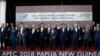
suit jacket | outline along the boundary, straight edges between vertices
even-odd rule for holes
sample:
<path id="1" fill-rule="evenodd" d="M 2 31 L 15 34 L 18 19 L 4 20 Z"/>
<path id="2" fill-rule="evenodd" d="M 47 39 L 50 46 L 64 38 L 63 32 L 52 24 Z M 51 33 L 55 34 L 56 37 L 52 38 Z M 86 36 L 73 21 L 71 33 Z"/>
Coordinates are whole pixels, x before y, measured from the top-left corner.
<path id="1" fill-rule="evenodd" d="M 10 40 L 16 40 L 17 35 L 17 31 L 14 29 L 9 30 L 11 31 L 10 34 Z"/>
<path id="2" fill-rule="evenodd" d="M 29 28 L 25 28 L 23 33 L 25 34 L 25 38 L 29 38 L 30 34 L 30 29 Z"/>
<path id="3" fill-rule="evenodd" d="M 47 27 L 46 29 L 46 36 L 48 40 L 50 36 L 50 29 L 49 32 Z"/>
<path id="4" fill-rule="evenodd" d="M 95 39 L 100 39 L 100 28 L 98 31 L 96 28 L 95 33 Z"/>
<path id="5" fill-rule="evenodd" d="M 40 39 L 45 39 L 46 33 L 46 29 L 44 27 L 42 32 L 41 33 L 41 29 L 40 27 L 39 34 Z"/>
<path id="6" fill-rule="evenodd" d="M 50 31 L 50 40 L 55 39 L 57 35 L 57 31 L 56 30 L 52 30 L 54 31 L 53 33 L 51 29 Z"/>
<path id="7" fill-rule="evenodd" d="M 32 31 L 32 30 L 31 28 L 30 35 L 31 40 L 35 40 L 36 39 L 36 35 L 37 33 L 36 28 L 33 34 Z"/>
<path id="8" fill-rule="evenodd" d="M 5 26 L 2 33 L 1 29 L 3 28 L 0 28 L 0 38 L 5 38 L 7 34 L 7 30 Z"/>
<path id="9" fill-rule="evenodd" d="M 79 37 L 79 30 L 78 28 L 76 33 L 75 29 L 73 29 L 72 34 L 72 39 L 78 39 Z"/>
<path id="10" fill-rule="evenodd" d="M 59 40 L 60 36 L 60 29 L 55 28 L 55 29 L 57 33 L 56 39 Z"/>
<path id="11" fill-rule="evenodd" d="M 89 29 L 88 31 L 85 31 L 84 34 L 84 38 L 83 39 L 85 40 L 90 38 L 91 37 L 91 33 Z"/>
<path id="12" fill-rule="evenodd" d="M 69 31 L 67 28 L 67 35 L 66 33 L 67 37 L 67 38 L 71 38 L 71 36 L 72 32 L 70 28 L 69 27 Z"/>
<path id="13" fill-rule="evenodd" d="M 23 33 L 25 37 L 26 32 L 25 28 L 23 28 L 22 35 Z M 21 35 L 21 27 L 19 30 L 19 35 Z"/>
<path id="14" fill-rule="evenodd" d="M 64 33 L 61 27 L 60 31 L 60 32 L 59 36 L 60 34 L 60 39 L 65 40 L 67 36 L 67 31 L 65 27 L 64 29 Z"/>

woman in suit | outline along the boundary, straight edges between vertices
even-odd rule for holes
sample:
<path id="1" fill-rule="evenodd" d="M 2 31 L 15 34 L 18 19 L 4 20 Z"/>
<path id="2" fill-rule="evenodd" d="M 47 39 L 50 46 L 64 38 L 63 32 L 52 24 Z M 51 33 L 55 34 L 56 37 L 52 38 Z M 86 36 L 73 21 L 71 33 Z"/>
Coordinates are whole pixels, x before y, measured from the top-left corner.
<path id="1" fill-rule="evenodd" d="M 17 33 L 15 28 L 13 27 L 15 26 L 11 26 L 11 30 L 9 31 L 11 31 L 10 36 L 11 46 L 15 51 L 16 47 L 16 39 Z"/>

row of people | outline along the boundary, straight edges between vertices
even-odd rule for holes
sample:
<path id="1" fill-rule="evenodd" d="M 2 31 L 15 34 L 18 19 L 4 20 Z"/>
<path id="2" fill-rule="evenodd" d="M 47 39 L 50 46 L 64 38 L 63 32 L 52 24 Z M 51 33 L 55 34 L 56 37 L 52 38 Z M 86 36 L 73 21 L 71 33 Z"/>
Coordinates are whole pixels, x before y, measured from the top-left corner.
<path id="1" fill-rule="evenodd" d="M 77 48 L 82 46 L 87 49 L 91 46 L 95 46 L 96 49 L 100 49 L 100 27 L 98 23 L 95 27 L 88 25 L 90 24 L 86 24 L 84 27 L 80 27 L 77 23 L 74 23 L 73 27 L 70 27 L 69 23 L 66 28 L 66 26 L 63 22 L 61 25 L 55 25 L 49 26 L 51 25 L 45 26 L 44 23 L 39 24 L 41 25 L 36 25 L 34 24 L 30 26 L 23 24 L 23 22 L 21 22 L 18 26 L 14 27 L 14 26 L 11 22 L 11 26 L 9 28 L 8 24 L 4 25 L 5 24 L 1 24 L 0 31 L 0 38 L 1 48 L 2 50 L 4 46 L 6 48 L 7 45 L 10 45 L 13 49 L 17 49 L 16 48 L 17 43 L 20 47 L 25 47 L 23 48 L 30 47 L 31 47 L 32 51 L 33 49 L 34 51 L 35 47 L 40 47 L 41 50 L 45 50 L 45 47 L 50 47 L 52 51 L 53 50 L 56 48 L 60 48 L 64 50 L 67 48 L 65 47 L 73 47 L 74 50 L 78 49 Z"/>

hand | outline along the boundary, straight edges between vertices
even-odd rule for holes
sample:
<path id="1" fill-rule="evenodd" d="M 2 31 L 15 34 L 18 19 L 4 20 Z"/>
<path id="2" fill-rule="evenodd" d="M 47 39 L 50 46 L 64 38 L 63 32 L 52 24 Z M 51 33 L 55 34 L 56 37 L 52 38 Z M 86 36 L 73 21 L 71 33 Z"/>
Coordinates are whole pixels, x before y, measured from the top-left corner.
<path id="1" fill-rule="evenodd" d="M 47 39 L 47 37 L 44 38 Z"/>
<path id="2" fill-rule="evenodd" d="M 52 38 L 55 39 L 55 37 Z"/>
<path id="3" fill-rule="evenodd" d="M 7 38 L 9 37 L 4 37 Z"/>
<path id="4" fill-rule="evenodd" d="M 66 39 L 67 41 L 67 38 Z"/>
<path id="5" fill-rule="evenodd" d="M 78 39 L 81 40 L 81 38 Z"/>
<path id="6" fill-rule="evenodd" d="M 88 40 L 91 41 L 91 39 Z"/>
<path id="7" fill-rule="evenodd" d="M 24 34 L 21 35 L 24 36 Z"/>

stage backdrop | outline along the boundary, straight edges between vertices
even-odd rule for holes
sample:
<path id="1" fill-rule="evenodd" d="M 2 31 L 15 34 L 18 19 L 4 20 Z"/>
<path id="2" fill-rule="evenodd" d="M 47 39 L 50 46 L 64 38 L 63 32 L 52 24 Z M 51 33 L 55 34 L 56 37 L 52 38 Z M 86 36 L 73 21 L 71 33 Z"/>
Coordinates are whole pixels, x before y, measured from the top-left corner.
<path id="1" fill-rule="evenodd" d="M 32 23 L 37 24 L 38 24 L 42 22 L 44 22 L 46 24 L 52 24 L 50 25 L 57 23 L 63 23 L 68 24 L 66 23 L 71 23 L 71 24 L 75 22 L 81 23 L 83 26 L 83 24 L 87 24 L 87 23 L 91 24 L 92 20 L 92 6 L 90 5 L 54 5 L 50 6 L 16 6 L 16 23 L 18 24 L 20 22 L 24 22 L 26 24 L 34 24 Z"/>

